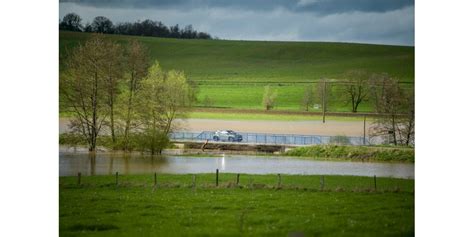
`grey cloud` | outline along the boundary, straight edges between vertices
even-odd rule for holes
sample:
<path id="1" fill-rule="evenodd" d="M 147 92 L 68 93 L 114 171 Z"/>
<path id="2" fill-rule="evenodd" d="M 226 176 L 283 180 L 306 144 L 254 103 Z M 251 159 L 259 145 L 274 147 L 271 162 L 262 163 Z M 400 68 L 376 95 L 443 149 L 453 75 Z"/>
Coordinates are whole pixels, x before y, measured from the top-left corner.
<path id="1" fill-rule="evenodd" d="M 311 12 L 324 15 L 329 14 L 358 11 L 365 12 L 383 12 L 395 10 L 414 5 L 414 0 L 271 0 L 273 1 L 265 0 L 60 0 L 60 2 L 72 2 L 80 5 L 107 8 L 131 8 L 146 9 L 150 8 L 163 9 L 174 9 L 187 10 L 203 8 L 232 8 L 257 11 L 271 11 L 280 8 L 296 12 Z"/>
<path id="2" fill-rule="evenodd" d="M 80 15 L 86 23 L 91 21 L 96 16 L 100 15 L 108 17 L 115 23 L 120 22 L 134 22 L 138 20 L 150 19 L 160 21 L 167 25 L 179 24 L 183 26 L 191 23 L 196 30 L 206 32 L 223 39 L 248 40 L 308 41 L 329 41 L 405 45 L 414 45 L 414 7 L 410 6 L 384 11 L 350 11 L 327 14 L 315 14 L 309 11 L 295 11 L 280 7 L 272 10 L 261 11 L 224 7 L 200 8 L 192 8 L 184 10 L 175 8 L 115 8 L 97 7 L 72 3 L 60 3 L 60 18 L 71 11 Z M 314 1 L 307 1 L 306 4 L 313 4 Z"/>

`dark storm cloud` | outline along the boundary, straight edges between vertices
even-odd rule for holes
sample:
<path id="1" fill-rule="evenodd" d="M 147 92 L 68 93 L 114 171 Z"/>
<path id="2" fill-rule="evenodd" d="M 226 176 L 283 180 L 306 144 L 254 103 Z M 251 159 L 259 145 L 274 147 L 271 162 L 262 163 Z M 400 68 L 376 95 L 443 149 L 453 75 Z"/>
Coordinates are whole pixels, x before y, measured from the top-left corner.
<path id="1" fill-rule="evenodd" d="M 414 45 L 414 8 L 413 1 L 401 0 L 283 0 L 270 1 L 256 0 L 228 1 L 208 0 L 166 0 L 162 1 L 140 0 L 93 0 L 69 1 L 63 0 L 60 4 L 59 15 L 61 19 L 66 13 L 75 12 L 82 17 L 84 23 L 92 21 L 95 16 L 106 16 L 114 22 L 131 22 L 148 19 L 162 22 L 168 26 L 177 24 L 181 26 L 192 24 L 195 30 L 207 32 L 222 39 L 245 40 L 309 41 L 326 41 L 405 45 Z"/>
<path id="2" fill-rule="evenodd" d="M 257 11 L 267 11 L 282 8 L 291 11 L 313 12 L 319 14 L 329 14 L 355 11 L 366 12 L 384 12 L 403 8 L 409 6 L 413 6 L 415 0 L 271 0 L 273 1 L 265 0 L 60 0 L 60 2 L 72 2 L 81 5 L 98 7 L 119 8 L 135 8 L 144 9 L 148 8 L 171 9 L 169 8 L 180 9 L 213 8 L 233 8 Z"/>

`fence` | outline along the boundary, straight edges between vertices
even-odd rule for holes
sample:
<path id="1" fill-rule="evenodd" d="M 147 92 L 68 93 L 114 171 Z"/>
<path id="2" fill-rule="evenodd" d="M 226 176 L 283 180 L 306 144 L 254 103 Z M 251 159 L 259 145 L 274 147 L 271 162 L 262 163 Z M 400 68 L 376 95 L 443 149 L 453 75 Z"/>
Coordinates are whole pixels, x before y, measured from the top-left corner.
<path id="1" fill-rule="evenodd" d="M 334 136 L 306 135 L 286 134 L 276 134 L 254 133 L 238 133 L 243 136 L 241 143 L 262 144 L 289 145 L 307 145 L 330 144 L 336 144 L 359 145 L 368 145 L 370 141 L 366 138 L 360 137 Z M 170 134 L 170 139 L 173 140 L 194 141 L 198 141 L 213 140 L 214 132 L 210 131 L 204 131 L 200 133 L 188 132 L 175 132 Z"/>

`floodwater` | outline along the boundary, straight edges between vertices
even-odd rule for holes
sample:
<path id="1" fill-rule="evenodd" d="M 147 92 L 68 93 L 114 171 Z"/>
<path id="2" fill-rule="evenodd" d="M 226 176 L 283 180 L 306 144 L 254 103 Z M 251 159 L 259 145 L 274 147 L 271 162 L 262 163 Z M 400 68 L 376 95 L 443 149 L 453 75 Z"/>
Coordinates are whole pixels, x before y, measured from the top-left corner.
<path id="1" fill-rule="evenodd" d="M 117 173 L 124 174 L 173 173 L 179 174 L 194 173 L 213 173 L 217 168 L 221 172 L 230 173 L 267 174 L 271 173 L 292 174 L 337 175 L 372 176 L 375 175 L 379 177 L 392 177 L 414 179 L 414 164 L 400 163 L 347 162 L 333 161 L 321 161 L 307 160 L 285 157 L 234 155 L 222 155 L 218 157 L 193 157 L 166 155 L 162 157 L 143 155 L 137 153 L 107 152 L 97 152 L 94 157 L 87 152 L 76 152 L 69 150 L 60 150 L 59 155 L 59 176 L 71 176 L 75 175 L 79 172 L 84 175 L 109 175 Z"/>

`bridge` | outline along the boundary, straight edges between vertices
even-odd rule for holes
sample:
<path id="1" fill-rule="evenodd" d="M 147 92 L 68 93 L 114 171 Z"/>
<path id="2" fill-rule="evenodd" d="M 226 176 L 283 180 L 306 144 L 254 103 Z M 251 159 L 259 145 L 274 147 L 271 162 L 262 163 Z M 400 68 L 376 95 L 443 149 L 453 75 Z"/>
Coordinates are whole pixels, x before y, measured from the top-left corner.
<path id="1" fill-rule="evenodd" d="M 362 137 L 334 136 L 307 135 L 287 134 L 251 133 L 239 132 L 238 134 L 242 135 L 242 142 L 232 142 L 234 143 L 256 144 L 273 145 L 310 145 L 333 144 L 364 145 L 374 144 L 374 141 L 369 141 L 369 139 Z M 195 132 L 174 132 L 170 134 L 170 139 L 174 141 L 204 141 L 208 140 L 212 142 L 214 133 L 213 131 L 204 131 L 199 133 Z M 227 143 L 232 143 L 230 142 L 224 142 Z"/>

